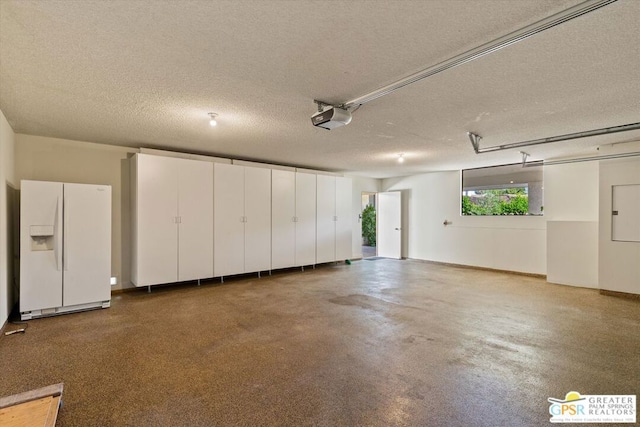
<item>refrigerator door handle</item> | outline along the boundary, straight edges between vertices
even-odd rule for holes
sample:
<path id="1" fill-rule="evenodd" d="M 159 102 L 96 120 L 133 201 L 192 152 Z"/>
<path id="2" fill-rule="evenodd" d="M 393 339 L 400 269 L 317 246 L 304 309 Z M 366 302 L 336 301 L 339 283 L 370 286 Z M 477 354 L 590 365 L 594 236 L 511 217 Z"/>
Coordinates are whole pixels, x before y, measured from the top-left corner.
<path id="1" fill-rule="evenodd" d="M 68 241 L 63 242 L 63 256 L 62 254 L 63 262 L 63 271 L 68 271 Z M 63 231 L 62 236 L 66 235 L 68 232 L 68 215 L 63 213 Z M 69 207 L 69 198 L 64 196 L 64 205 L 66 211 Z M 68 239 L 63 239 L 66 240 Z"/>
<path id="2" fill-rule="evenodd" d="M 57 271 L 61 271 L 62 253 L 62 240 L 60 222 L 62 219 L 62 202 L 60 196 L 57 199 L 56 213 L 54 234 L 55 246 L 54 250 L 55 250 L 56 265 Z"/>

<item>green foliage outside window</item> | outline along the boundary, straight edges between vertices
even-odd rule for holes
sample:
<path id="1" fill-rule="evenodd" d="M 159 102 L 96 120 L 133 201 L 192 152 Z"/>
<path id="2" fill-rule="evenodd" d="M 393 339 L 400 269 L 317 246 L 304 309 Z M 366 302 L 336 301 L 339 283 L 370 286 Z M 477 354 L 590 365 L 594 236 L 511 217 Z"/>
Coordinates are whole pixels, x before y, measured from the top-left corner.
<path id="1" fill-rule="evenodd" d="M 371 205 L 367 205 L 362 213 L 362 237 L 365 238 L 366 242 L 369 246 L 376 246 L 376 212 L 375 208 Z"/>
<path id="2" fill-rule="evenodd" d="M 500 202 L 500 215 L 526 215 L 528 212 L 528 199 L 526 196 L 518 195 L 516 197 L 509 199 L 509 202 L 503 201 Z"/>
<path id="3" fill-rule="evenodd" d="M 462 197 L 462 215 L 528 215 L 528 196 L 524 188 L 507 188 L 509 189 L 487 190 L 476 190 L 476 196 L 472 197 L 466 195 Z"/>

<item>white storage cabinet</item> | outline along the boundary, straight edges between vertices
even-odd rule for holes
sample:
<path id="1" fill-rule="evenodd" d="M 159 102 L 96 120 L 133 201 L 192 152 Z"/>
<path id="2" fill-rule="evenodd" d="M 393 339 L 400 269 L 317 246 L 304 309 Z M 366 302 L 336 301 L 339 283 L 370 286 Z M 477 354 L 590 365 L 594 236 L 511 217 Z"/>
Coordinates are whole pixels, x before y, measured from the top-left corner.
<path id="1" fill-rule="evenodd" d="M 352 182 L 350 178 L 322 175 L 317 175 L 317 184 L 316 257 L 316 263 L 323 263 L 349 259 L 351 255 L 352 235 L 351 212 Z"/>
<path id="2" fill-rule="evenodd" d="M 132 161 L 132 223 L 133 247 L 132 280 L 135 286 L 148 286 L 158 284 L 201 279 L 213 277 L 213 163 L 195 160 L 140 154 L 136 154 Z"/>
<path id="3" fill-rule="evenodd" d="M 272 268 L 276 269 L 297 266 L 313 265 L 316 261 L 316 175 L 307 173 L 278 170 L 272 170 Z"/>
<path id="4" fill-rule="evenodd" d="M 271 169 L 224 164 L 214 164 L 214 254 L 215 258 L 214 275 L 220 277 L 245 273 L 267 271 L 271 269 Z"/>

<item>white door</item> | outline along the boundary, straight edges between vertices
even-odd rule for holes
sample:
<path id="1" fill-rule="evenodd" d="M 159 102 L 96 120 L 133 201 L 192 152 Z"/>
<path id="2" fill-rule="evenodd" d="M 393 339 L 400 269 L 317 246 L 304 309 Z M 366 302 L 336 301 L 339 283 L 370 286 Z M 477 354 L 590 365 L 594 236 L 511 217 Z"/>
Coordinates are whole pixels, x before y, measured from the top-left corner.
<path id="1" fill-rule="evenodd" d="M 175 159 L 179 166 L 178 171 L 179 188 L 178 193 L 178 245 L 178 281 L 184 281 L 213 277 L 213 164 L 209 162 L 183 159 Z"/>
<path id="2" fill-rule="evenodd" d="M 398 191 L 394 192 L 388 192 L 378 193 L 377 220 L 377 250 L 378 256 L 399 259 L 401 258 L 401 238 L 402 234 L 401 227 L 401 192 Z"/>
<path id="3" fill-rule="evenodd" d="M 295 216 L 296 220 L 295 225 L 295 266 L 312 265 L 316 263 L 316 175 L 312 174 L 297 172 L 295 180 Z"/>
<path id="4" fill-rule="evenodd" d="M 350 178 L 336 177 L 336 260 L 346 260 L 352 257 L 352 182 Z"/>
<path id="5" fill-rule="evenodd" d="M 63 242 L 62 229 L 63 197 L 63 183 L 32 181 L 22 180 L 21 185 L 21 197 L 20 220 L 21 227 L 20 260 L 20 312 L 60 307 L 62 303 L 62 246 Z"/>
<path id="6" fill-rule="evenodd" d="M 218 277 L 244 273 L 244 167 L 227 164 L 218 164 L 214 165 L 214 276 Z"/>
<path id="7" fill-rule="evenodd" d="M 613 212 L 612 219 L 612 240 L 621 241 L 633 241 L 640 242 L 640 185 L 614 185 L 612 191 L 612 208 Z"/>
<path id="8" fill-rule="evenodd" d="M 290 267 L 294 266 L 296 251 L 295 245 L 296 237 L 296 224 L 295 220 L 296 210 L 296 173 L 290 171 L 272 170 L 272 240 L 271 245 L 272 269 L 277 269 Z"/>
<path id="9" fill-rule="evenodd" d="M 317 264 L 335 261 L 335 229 L 336 221 L 335 200 L 336 193 L 335 180 L 335 176 L 317 175 L 317 211 L 316 234 L 316 262 Z"/>
<path id="10" fill-rule="evenodd" d="M 264 168 L 245 167 L 245 184 L 244 188 L 245 206 L 245 250 L 244 254 L 245 260 L 245 273 L 271 270 L 271 170 Z"/>
<path id="11" fill-rule="evenodd" d="M 102 185 L 72 184 L 64 183 L 64 206 L 63 279 L 62 306 L 69 306 L 110 300 L 111 254 L 111 187 Z"/>
<path id="12" fill-rule="evenodd" d="M 136 259 L 137 263 L 136 286 L 145 286 L 149 285 L 174 282 L 178 281 L 178 228 L 177 224 L 178 210 L 178 184 L 176 159 L 167 157 L 137 154 L 137 219 L 136 223 L 137 231 Z"/>

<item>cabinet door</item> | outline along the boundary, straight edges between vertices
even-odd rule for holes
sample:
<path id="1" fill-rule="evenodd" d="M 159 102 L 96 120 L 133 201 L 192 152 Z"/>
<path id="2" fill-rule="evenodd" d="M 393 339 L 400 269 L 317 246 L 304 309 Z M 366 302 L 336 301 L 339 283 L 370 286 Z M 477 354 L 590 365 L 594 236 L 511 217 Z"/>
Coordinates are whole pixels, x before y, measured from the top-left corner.
<path id="1" fill-rule="evenodd" d="M 70 184 L 64 183 L 64 222 L 63 277 L 63 287 L 62 300 L 63 306 L 69 306 L 110 300 L 111 288 L 110 282 L 111 272 L 111 187 L 100 185 Z"/>
<path id="2" fill-rule="evenodd" d="M 243 273 L 244 269 L 244 167 L 226 164 L 214 164 L 214 276 L 224 276 Z"/>
<path id="3" fill-rule="evenodd" d="M 272 269 L 286 268 L 294 266 L 296 261 L 296 231 L 297 223 L 294 222 L 296 214 L 296 173 L 290 171 L 272 170 L 272 239 L 271 243 L 272 261 Z M 314 230 L 314 240 L 315 238 L 315 228 Z"/>
<path id="4" fill-rule="evenodd" d="M 167 157 L 137 154 L 136 219 L 136 275 L 135 286 L 144 286 L 178 281 L 178 229 L 177 225 L 178 187 L 177 169 L 175 159 Z"/>
<path id="5" fill-rule="evenodd" d="M 271 266 L 271 169 L 245 167 L 245 272 L 256 272 L 270 270 Z"/>
<path id="6" fill-rule="evenodd" d="M 178 194 L 178 215 L 179 219 L 178 230 L 179 235 L 178 264 L 178 275 L 179 281 L 185 281 L 213 277 L 213 163 L 194 160 L 176 159 L 179 167 L 178 172 L 179 187 Z"/>
<path id="7" fill-rule="evenodd" d="M 295 203 L 296 207 L 295 240 L 295 266 L 311 265 L 316 263 L 316 175 L 304 173 L 296 173 Z"/>
<path id="8" fill-rule="evenodd" d="M 345 260 L 351 258 L 352 254 L 352 182 L 350 178 L 338 177 L 336 179 L 336 260 Z"/>
<path id="9" fill-rule="evenodd" d="M 317 213 L 316 234 L 317 238 L 316 247 L 316 263 L 322 263 L 335 261 L 335 200 L 336 193 L 335 190 L 335 176 L 317 175 Z"/>

